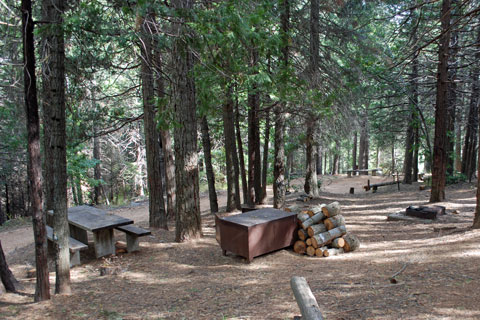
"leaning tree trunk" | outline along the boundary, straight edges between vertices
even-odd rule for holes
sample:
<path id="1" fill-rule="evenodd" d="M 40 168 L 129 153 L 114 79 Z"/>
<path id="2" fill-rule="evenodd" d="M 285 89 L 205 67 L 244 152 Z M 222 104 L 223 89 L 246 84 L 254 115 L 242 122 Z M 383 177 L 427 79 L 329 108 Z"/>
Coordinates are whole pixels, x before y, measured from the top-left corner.
<path id="1" fill-rule="evenodd" d="M 0 278 L 7 292 L 16 292 L 16 288 L 15 285 L 17 282 L 13 274 L 9 268 L 1 245 L 1 240 L 0 243 Z M 46 300 L 50 298 L 50 296 L 48 290 L 47 291 L 47 296 L 42 299 L 42 300 Z M 35 301 L 41 301 L 37 299 L 37 293 L 35 296 Z M 23 4 L 25 0 L 23 0 L 22 3 Z"/>
<path id="2" fill-rule="evenodd" d="M 195 92 L 193 73 L 193 53 L 189 47 L 190 39 L 187 22 L 188 13 L 192 10 L 193 4 L 191 0 L 174 0 L 173 5 L 179 15 L 175 23 L 178 35 L 174 42 L 172 55 L 174 59 L 173 64 L 175 68 L 175 85 L 174 89 L 175 95 L 175 120 L 178 125 L 174 129 L 175 149 L 175 173 L 177 194 L 176 199 L 176 241 L 181 242 L 193 238 L 202 237 L 199 194 L 199 180 L 197 146 L 197 126 Z"/>
<path id="3" fill-rule="evenodd" d="M 28 142 L 27 146 L 28 154 L 28 172 L 30 199 L 30 216 L 32 217 L 35 247 L 36 275 L 36 280 L 35 301 L 41 301 L 50 299 L 50 288 L 47 255 L 46 219 L 43 210 L 42 195 L 42 174 L 40 144 L 40 126 L 36 85 L 35 62 L 34 37 L 33 35 L 34 27 L 32 16 L 32 4 L 30 0 L 22 0 L 22 19 L 23 41 L 24 83 L 24 93 L 27 123 L 27 128 Z M 15 291 L 15 280 L 6 263 L 2 247 L 0 242 L 0 269 L 1 277 L 7 291 Z"/>
<path id="4" fill-rule="evenodd" d="M 214 213 L 218 212 L 218 204 L 216 191 L 215 186 L 215 177 L 212 162 L 211 150 L 211 146 L 208 122 L 207 117 L 203 116 L 201 120 L 201 124 L 202 140 L 204 152 L 205 162 L 205 166 L 207 178 L 209 194 L 210 208 L 211 212 Z"/>
<path id="5" fill-rule="evenodd" d="M 152 39 L 151 29 L 154 22 L 153 15 L 149 11 L 144 18 L 142 24 L 140 49 L 142 54 L 141 61 L 141 72 L 144 121 L 145 140 L 147 164 L 147 184 L 149 192 L 149 226 L 153 228 L 160 228 L 168 230 L 163 193 L 163 187 L 160 160 L 160 141 L 155 119 L 156 111 L 155 96 Z"/>
<path id="6" fill-rule="evenodd" d="M 276 107 L 275 118 L 274 149 L 274 174 L 273 189 L 274 197 L 273 202 L 274 208 L 283 208 L 285 205 L 285 195 L 286 191 L 285 178 L 285 149 L 284 143 L 285 121 L 285 116 L 286 100 L 285 96 L 286 92 L 288 77 L 288 66 L 289 48 L 288 46 L 289 38 L 288 34 L 289 30 L 289 25 L 290 11 L 289 0 L 283 0 L 280 4 L 281 36 L 282 44 L 281 53 L 282 51 L 281 72 L 282 83 L 281 92 L 281 103 Z"/>
<path id="7" fill-rule="evenodd" d="M 445 199 L 446 170 L 447 164 L 447 109 L 448 103 L 447 99 L 448 85 L 448 54 L 450 35 L 450 0 L 442 0 L 441 25 L 442 34 L 440 38 L 439 55 L 439 60 L 437 76 L 437 91 L 436 96 L 435 119 L 434 151 L 433 158 L 432 183 L 430 202 L 439 202 Z"/>

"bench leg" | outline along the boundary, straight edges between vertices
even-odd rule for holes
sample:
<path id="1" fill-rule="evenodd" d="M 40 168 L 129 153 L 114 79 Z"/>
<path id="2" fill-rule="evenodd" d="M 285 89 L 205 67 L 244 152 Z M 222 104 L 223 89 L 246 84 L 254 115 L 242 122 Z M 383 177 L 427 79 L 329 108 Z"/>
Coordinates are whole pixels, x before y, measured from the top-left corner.
<path id="1" fill-rule="evenodd" d="M 130 252 L 138 251 L 139 249 L 139 237 L 135 235 L 132 235 L 127 233 L 126 235 L 127 247 L 127 251 Z"/>
<path id="2" fill-rule="evenodd" d="M 70 267 L 74 267 L 75 266 L 80 265 L 80 251 L 73 251 L 75 252 L 70 252 Z"/>
<path id="3" fill-rule="evenodd" d="M 75 239 L 83 243 L 88 245 L 88 236 L 87 231 L 79 228 L 73 225 L 69 225 L 70 232 L 70 236 Z"/>
<path id="4" fill-rule="evenodd" d="M 94 246 L 95 250 L 96 258 L 99 258 L 103 256 L 111 255 L 115 254 L 115 247 L 113 233 L 113 229 L 106 229 L 93 232 L 94 238 Z"/>

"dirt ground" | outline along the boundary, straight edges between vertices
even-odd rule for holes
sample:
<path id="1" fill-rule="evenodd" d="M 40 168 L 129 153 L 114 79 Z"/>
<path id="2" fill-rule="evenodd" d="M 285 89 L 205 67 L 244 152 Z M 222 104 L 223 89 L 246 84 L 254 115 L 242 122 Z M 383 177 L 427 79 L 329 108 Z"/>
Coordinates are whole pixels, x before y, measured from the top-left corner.
<path id="1" fill-rule="evenodd" d="M 35 280 L 27 278 L 26 271 L 34 265 L 32 231 L 29 225 L 0 232 L 0 239 L 7 256 L 7 260 L 23 287 L 20 294 L 0 294 L 0 318 L 5 319 L 291 319 L 300 313 L 289 284 L 290 278 L 295 275 L 306 277 L 326 319 L 480 319 L 480 230 L 470 230 L 475 206 L 475 184 L 462 183 L 447 188 L 446 214 L 432 224 L 416 224 L 405 222 L 386 222 L 386 214 L 404 209 L 409 205 L 427 204 L 430 191 L 419 191 L 418 184 L 394 186 L 381 187 L 376 194 L 362 190 L 368 178 L 373 182 L 392 179 L 385 177 L 366 177 L 324 176 L 322 180 L 321 197 L 305 204 L 307 206 L 334 201 L 340 202 L 347 224 L 347 229 L 361 239 L 361 248 L 357 251 L 327 258 L 312 258 L 295 254 L 290 248 L 255 258 L 249 265 L 243 258 L 230 254 L 224 257 L 215 239 L 214 219 L 208 210 L 208 195 L 202 196 L 203 238 L 192 243 L 174 243 L 174 225 L 170 226 L 171 231 L 153 230 L 151 237 L 142 238 L 141 251 L 131 254 L 122 254 L 106 259 L 94 260 L 91 250 L 83 257 L 84 264 L 71 270 L 73 295 L 67 296 L 54 296 L 50 302 L 32 303 Z M 148 227 L 148 208 L 146 202 L 110 211 L 116 214 L 132 218 L 139 226 Z M 99 268 L 106 265 L 115 266 L 118 273 L 114 275 L 100 276 Z M 390 276 L 403 269 L 394 285 L 389 280 Z M 225 205 L 225 192 L 219 192 L 220 207 Z M 298 193 L 288 195 L 288 202 L 294 204 Z M 55 276 L 53 271 L 51 275 L 52 291 Z M 349 194 L 350 187 L 355 187 L 355 194 Z M 125 240 L 121 234 L 116 234 L 118 240 Z"/>

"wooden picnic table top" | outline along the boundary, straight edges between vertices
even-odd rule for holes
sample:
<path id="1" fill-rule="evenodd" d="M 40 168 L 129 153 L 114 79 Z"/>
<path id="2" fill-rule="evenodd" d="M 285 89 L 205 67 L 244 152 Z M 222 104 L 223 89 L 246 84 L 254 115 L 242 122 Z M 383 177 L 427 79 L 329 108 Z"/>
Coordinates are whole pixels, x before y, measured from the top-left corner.
<path id="1" fill-rule="evenodd" d="M 93 232 L 98 231 L 104 229 L 108 229 L 124 225 L 133 224 L 133 220 L 110 214 L 101 215 L 86 211 L 76 211 L 70 212 L 69 210 L 68 217 L 69 223 L 82 229 Z"/>
<path id="2" fill-rule="evenodd" d="M 225 217 L 220 219 L 222 219 L 229 222 L 247 227 L 251 227 L 255 225 L 261 224 L 284 218 L 289 217 L 296 214 L 292 212 L 288 212 L 277 209 L 271 208 L 261 208 L 263 209 L 254 210 L 239 214 Z"/>
<path id="3" fill-rule="evenodd" d="M 111 214 L 108 214 L 103 210 L 93 207 L 84 205 L 84 206 L 73 207 L 68 209 L 68 220 L 69 224 L 70 224 L 87 231 L 94 232 L 99 231 L 103 229 L 108 229 L 130 224 L 133 224 L 134 221 L 130 219 Z M 49 212 L 49 214 L 53 214 L 53 212 Z"/>

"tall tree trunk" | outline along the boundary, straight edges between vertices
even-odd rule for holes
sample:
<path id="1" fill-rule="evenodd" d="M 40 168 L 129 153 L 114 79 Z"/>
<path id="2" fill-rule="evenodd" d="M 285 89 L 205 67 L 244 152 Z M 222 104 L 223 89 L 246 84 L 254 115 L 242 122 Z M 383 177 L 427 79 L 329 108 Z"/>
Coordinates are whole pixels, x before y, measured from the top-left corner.
<path id="1" fill-rule="evenodd" d="M 479 110 L 478 106 L 480 93 L 480 67 L 476 63 L 471 72 L 471 89 L 468 118 L 466 125 L 466 132 L 464 140 L 464 146 L 463 151 L 461 172 L 466 175 L 470 182 L 475 170 L 476 156 L 477 138 Z M 477 29 L 477 43 L 480 43 L 480 28 Z M 480 51 L 477 51 L 475 55 L 475 60 L 480 61 Z"/>
<path id="2" fill-rule="evenodd" d="M 413 166 L 413 176 L 412 180 L 413 182 L 417 182 L 418 181 L 419 167 L 419 156 L 420 140 L 418 124 L 416 125 L 414 132 L 414 140 L 415 148 L 414 146 Z"/>
<path id="3" fill-rule="evenodd" d="M 36 287 L 34 301 L 41 301 L 50 299 L 50 290 L 47 256 L 46 220 L 43 210 L 42 195 L 42 170 L 40 146 L 40 123 L 38 109 L 38 105 L 36 84 L 35 63 L 34 36 L 33 37 L 34 26 L 32 16 L 32 4 L 30 0 L 22 0 L 22 20 L 23 42 L 24 82 L 24 93 L 27 122 L 27 128 L 28 142 L 27 146 L 28 154 L 28 172 L 30 199 L 30 206 L 29 210 L 32 217 L 35 247 L 36 275 Z M 7 291 L 15 291 L 15 280 L 7 265 L 0 242 L 0 269 L 2 281 Z"/>
<path id="4" fill-rule="evenodd" d="M 358 138 L 358 134 L 355 130 L 354 135 L 353 145 L 352 158 L 352 169 L 357 169 L 357 150 Z"/>
<path id="5" fill-rule="evenodd" d="M 454 150 L 455 144 L 455 130 L 457 94 L 457 65 L 459 46 L 458 47 L 459 36 L 458 31 L 454 29 L 450 31 L 450 35 L 448 53 L 447 61 L 448 65 L 447 96 L 447 139 L 446 143 L 447 157 L 447 175 L 451 176 L 454 174 L 455 162 L 455 154 Z M 458 11 L 456 4 L 457 0 L 451 0 L 451 23 L 458 18 L 454 17 Z"/>
<path id="6" fill-rule="evenodd" d="M 236 152 L 235 139 L 235 135 L 233 117 L 233 101 L 231 97 L 232 92 L 232 88 L 228 87 L 226 91 L 226 99 L 223 105 L 223 120 L 224 138 L 225 150 L 226 164 L 227 192 L 227 202 L 226 211 L 230 212 L 236 209 L 235 193 L 235 174 L 233 157 Z"/>
<path id="7" fill-rule="evenodd" d="M 316 149 L 316 167 L 317 175 L 321 175 L 322 173 L 322 155 L 320 146 L 317 146 Z"/>
<path id="8" fill-rule="evenodd" d="M 396 167 L 395 152 L 395 139 L 392 140 L 391 151 L 391 174 L 393 175 L 395 171 Z"/>
<path id="9" fill-rule="evenodd" d="M 49 173 L 47 167 L 46 175 L 53 177 L 53 208 L 54 212 L 53 225 L 53 231 L 55 240 L 55 261 L 56 277 L 55 292 L 59 294 L 71 294 L 70 276 L 69 231 L 67 213 L 68 202 L 67 195 L 66 148 L 66 119 L 65 96 L 65 61 L 63 22 L 64 2 L 57 0 L 43 0 L 42 5 L 44 20 L 50 22 L 50 27 L 45 30 L 44 42 L 41 47 L 49 49 L 43 54 L 47 60 L 44 65 L 44 90 L 49 90 L 45 93 L 48 98 L 44 107 L 44 111 L 49 118 L 44 124 L 50 128 L 45 129 L 46 134 L 51 133 L 50 140 L 45 142 L 51 150 L 53 171 Z M 47 185 L 50 181 L 46 180 L 47 188 L 52 188 Z"/>
<path id="10" fill-rule="evenodd" d="M 316 170 L 315 151 L 315 146 L 313 145 L 314 141 L 314 135 L 315 121 L 307 120 L 306 127 L 307 127 L 306 138 L 306 172 L 304 188 L 305 193 L 314 196 L 318 196 L 318 190 Z"/>
<path id="11" fill-rule="evenodd" d="M 280 93 L 281 101 L 276 108 L 275 117 L 274 150 L 274 179 L 273 186 L 274 200 L 273 202 L 274 208 L 283 208 L 285 205 L 285 195 L 286 191 L 285 178 L 285 149 L 284 142 L 285 122 L 286 96 L 286 91 L 288 78 L 289 52 L 289 35 L 288 37 L 289 30 L 290 8 L 289 0 L 281 0 L 279 4 L 280 9 L 281 37 L 282 43 L 281 54 L 281 82 L 283 85 Z"/>
<path id="12" fill-rule="evenodd" d="M 154 22 L 153 13 L 147 12 L 143 20 L 140 38 L 141 62 L 141 73 L 144 120 L 144 129 L 146 150 L 147 166 L 147 184 L 149 192 L 149 226 L 152 228 L 160 228 L 168 230 L 167 219 L 165 209 L 164 197 L 160 160 L 160 141 L 155 119 L 156 111 L 155 97 L 154 70 L 153 66 L 154 60 L 152 42 L 152 30 Z"/>
<path id="13" fill-rule="evenodd" d="M 162 148 L 164 164 L 165 185 L 164 188 L 166 190 L 167 202 L 166 214 L 168 219 L 174 219 L 175 215 L 175 169 L 174 160 L 170 130 L 167 126 L 161 126 L 159 132 Z M 162 64 L 162 56 L 160 46 L 158 39 L 155 35 L 153 38 L 153 48 L 155 75 L 155 79 L 157 96 L 161 101 L 165 101 L 165 88 Z M 158 108 L 159 113 L 162 114 L 167 110 L 167 104 L 161 104 Z"/>
<path id="14" fill-rule="evenodd" d="M 406 136 L 404 166 L 404 183 L 408 184 L 412 184 L 412 174 L 414 146 L 414 125 L 413 120 L 414 112 L 411 112 L 411 115 L 408 121 Z"/>
<path id="15" fill-rule="evenodd" d="M 193 53 L 189 47 L 190 39 L 187 28 L 188 14 L 192 9 L 193 1 L 189 0 L 174 0 L 173 5 L 179 15 L 174 24 L 178 35 L 175 40 L 172 55 L 174 59 L 173 64 L 175 68 L 175 85 L 174 89 L 175 95 L 175 120 L 178 125 L 174 130 L 175 148 L 175 173 L 177 194 L 176 195 L 176 241 L 181 242 L 193 238 L 202 237 L 200 209 L 198 161 L 197 148 L 197 124 L 194 80 L 192 75 L 194 60 Z"/>
<path id="16" fill-rule="evenodd" d="M 269 146 L 270 136 L 270 111 L 268 110 L 267 109 L 266 113 L 264 137 L 263 161 L 262 170 L 262 192 L 261 197 L 259 203 L 264 204 L 267 198 L 267 187 L 268 165 Z"/>
<path id="17" fill-rule="evenodd" d="M 440 18 L 441 22 L 441 28 L 442 34 L 440 38 L 439 55 L 439 60 L 437 76 L 437 88 L 435 114 L 435 127 L 434 148 L 433 161 L 432 184 L 430 202 L 439 202 L 445 199 L 446 170 L 447 166 L 447 109 L 448 103 L 447 99 L 448 85 L 448 53 L 450 37 L 450 21 L 451 11 L 450 0 L 442 0 L 442 10 Z"/>
<path id="18" fill-rule="evenodd" d="M 240 172 L 242 183 L 243 202 L 248 204 L 248 187 L 246 170 L 244 157 L 242 137 L 240 127 L 240 117 L 238 99 L 238 94 L 236 94 L 235 99 L 235 109 L 236 107 L 235 115 L 235 119 L 236 137 L 238 148 L 238 156 L 239 162 Z"/>
<path id="19" fill-rule="evenodd" d="M 45 210 L 54 210 L 54 167 L 52 141 L 52 134 L 53 124 L 51 123 L 53 116 L 52 114 L 53 110 L 53 101 L 51 85 L 51 74 L 53 66 L 52 51 L 52 32 L 42 32 L 41 47 L 42 65 L 41 64 L 42 83 L 42 111 L 43 129 L 43 135 L 44 157 L 43 161 L 44 171 L 43 180 L 44 178 L 45 206 Z M 50 1 L 44 0 L 42 2 L 42 21 L 49 21 L 51 17 L 50 8 L 51 10 Z"/>
<path id="20" fill-rule="evenodd" d="M 94 194 L 93 201 L 96 205 L 100 204 L 101 200 L 101 187 L 100 183 L 101 179 L 101 170 L 100 163 L 101 159 L 100 146 L 100 139 L 97 135 L 98 133 L 97 128 L 94 124 L 93 152 L 93 158 L 97 161 L 94 168 L 94 178 L 96 181 L 94 188 Z"/>
<path id="21" fill-rule="evenodd" d="M 212 213 L 218 212 L 218 204 L 216 191 L 215 186 L 215 177 L 213 168 L 212 164 L 211 147 L 209 129 L 207 117 L 203 116 L 201 120 L 201 124 L 202 140 L 205 160 L 205 164 L 208 186 L 209 193 L 210 209 Z M 228 209 L 228 203 L 227 206 Z"/>
<path id="22" fill-rule="evenodd" d="M 365 115 L 362 122 L 360 140 L 358 163 L 359 169 L 368 169 L 368 155 L 369 151 L 368 144 L 368 123 L 367 116 Z M 365 113 L 366 115 L 366 110 Z"/>

